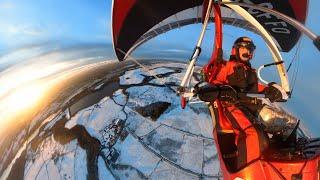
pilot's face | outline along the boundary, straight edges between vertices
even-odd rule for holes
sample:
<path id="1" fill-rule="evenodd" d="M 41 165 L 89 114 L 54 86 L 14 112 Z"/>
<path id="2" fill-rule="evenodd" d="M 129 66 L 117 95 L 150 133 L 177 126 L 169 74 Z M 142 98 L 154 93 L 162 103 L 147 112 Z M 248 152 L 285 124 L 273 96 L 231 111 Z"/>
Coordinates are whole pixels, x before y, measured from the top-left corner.
<path id="1" fill-rule="evenodd" d="M 253 55 L 253 51 L 250 51 L 248 48 L 244 47 L 239 47 L 239 56 L 240 60 L 246 62 L 252 59 Z"/>

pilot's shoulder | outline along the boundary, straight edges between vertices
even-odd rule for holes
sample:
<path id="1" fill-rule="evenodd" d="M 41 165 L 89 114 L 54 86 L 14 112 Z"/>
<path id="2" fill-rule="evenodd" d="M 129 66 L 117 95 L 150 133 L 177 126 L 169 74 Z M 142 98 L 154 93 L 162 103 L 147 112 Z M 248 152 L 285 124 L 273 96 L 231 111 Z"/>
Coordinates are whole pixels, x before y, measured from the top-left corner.
<path id="1" fill-rule="evenodd" d="M 226 62 L 226 66 L 230 68 L 241 68 L 245 66 L 241 63 L 231 60 L 230 60 Z"/>

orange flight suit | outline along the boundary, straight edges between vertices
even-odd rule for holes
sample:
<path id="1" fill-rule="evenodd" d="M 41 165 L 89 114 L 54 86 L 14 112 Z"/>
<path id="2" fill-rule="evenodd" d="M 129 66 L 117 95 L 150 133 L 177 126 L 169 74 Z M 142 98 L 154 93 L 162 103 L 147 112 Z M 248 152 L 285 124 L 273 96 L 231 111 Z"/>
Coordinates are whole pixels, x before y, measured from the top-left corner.
<path id="1" fill-rule="evenodd" d="M 266 135 L 256 122 L 257 112 L 260 106 L 256 104 L 248 103 L 250 104 L 235 102 L 230 102 L 221 100 L 221 104 L 223 108 L 224 114 L 229 122 L 221 122 L 220 124 L 230 124 L 228 126 L 232 128 L 236 136 L 235 139 L 235 143 L 237 147 L 237 167 L 240 168 L 253 161 L 254 160 L 259 158 L 262 152 L 267 146 Z M 231 86 L 238 92 L 246 92 L 255 93 L 262 92 L 265 87 L 259 84 L 257 76 L 255 69 L 251 68 L 251 65 L 242 63 L 235 60 L 229 60 L 223 64 L 216 75 L 216 77 L 211 83 L 218 85 L 227 85 Z"/>

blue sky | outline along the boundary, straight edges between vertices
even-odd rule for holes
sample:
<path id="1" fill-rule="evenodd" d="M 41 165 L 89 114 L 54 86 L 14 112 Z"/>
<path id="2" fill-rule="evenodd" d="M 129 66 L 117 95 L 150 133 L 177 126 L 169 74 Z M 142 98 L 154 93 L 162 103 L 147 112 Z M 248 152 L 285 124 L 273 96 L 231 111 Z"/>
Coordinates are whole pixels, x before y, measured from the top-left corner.
<path id="1" fill-rule="evenodd" d="M 111 10 L 111 0 L 79 0 L 75 1 L 69 0 L 0 0 L 0 72 L 11 65 L 23 62 L 22 55 L 33 56 L 29 53 L 20 53 L 20 60 L 12 58 L 3 58 L 9 52 L 19 52 L 25 48 L 37 46 L 50 46 L 48 51 L 54 49 L 53 46 L 57 45 L 61 48 L 72 46 L 82 47 L 86 45 L 96 45 L 108 47 L 110 50 L 111 38 L 110 18 Z M 301 43 L 299 72 L 293 97 L 288 104 L 288 109 L 301 118 L 305 120 L 307 125 L 313 133 L 317 132 L 320 119 L 320 113 L 319 109 L 320 95 L 319 74 L 320 76 L 319 56 L 320 54 L 312 44 L 310 40 L 303 38 Z M 188 59 L 191 54 L 199 34 L 200 29 L 200 25 L 193 25 L 169 32 L 154 39 L 141 46 L 133 55 L 137 57 L 154 57 Z M 253 38 L 258 48 L 253 63 L 256 68 L 258 65 L 271 62 L 271 57 L 264 43 L 260 37 L 250 32 L 228 26 L 224 26 L 224 45 L 225 55 L 228 55 L 233 41 L 240 36 L 245 35 Z M 320 1 L 316 0 L 310 0 L 309 7 L 309 16 L 305 25 L 313 30 L 316 34 L 320 34 L 319 11 Z M 209 30 L 206 35 L 203 46 L 203 50 L 200 62 L 204 63 L 211 54 L 213 34 L 213 25 L 210 25 Z M 264 74 L 267 79 L 276 80 L 274 73 L 268 71 Z M 283 54 L 288 63 L 294 53 Z M 293 68 L 297 67 L 298 63 L 294 63 Z M 109 57 L 114 57 L 110 52 Z"/>
<path id="2" fill-rule="evenodd" d="M 0 45 L 1 49 L 12 48 L 42 41 L 50 41 L 54 40 L 65 41 L 84 41 L 88 42 L 105 41 L 111 41 L 109 24 L 110 20 L 110 2 L 105 0 L 97 0 L 93 1 L 87 0 L 68 1 L 58 0 L 2 0 L 0 3 Z"/>

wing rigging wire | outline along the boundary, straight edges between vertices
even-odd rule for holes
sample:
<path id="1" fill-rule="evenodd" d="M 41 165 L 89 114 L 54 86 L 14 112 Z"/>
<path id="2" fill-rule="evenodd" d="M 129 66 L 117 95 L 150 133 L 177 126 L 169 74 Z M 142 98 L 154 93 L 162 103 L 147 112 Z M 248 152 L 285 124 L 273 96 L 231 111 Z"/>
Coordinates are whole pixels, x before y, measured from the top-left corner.
<path id="1" fill-rule="evenodd" d="M 127 56 L 129 59 L 130 60 L 131 60 L 139 66 L 146 72 L 148 73 L 160 82 L 161 85 L 163 85 L 168 88 L 172 90 L 176 93 L 178 94 L 178 91 L 172 88 L 165 83 L 164 79 L 160 79 L 157 75 L 152 72 L 151 69 L 150 69 L 146 66 L 145 66 L 137 61 L 136 59 L 131 56 L 132 55 L 127 54 Z M 116 49 L 118 50 L 125 55 L 126 55 L 126 53 L 122 50 L 119 48 Z"/>
<path id="2" fill-rule="evenodd" d="M 300 50 L 297 56 L 297 62 L 296 71 L 294 73 L 294 78 L 292 86 L 291 93 L 292 94 L 295 87 L 298 75 L 300 64 L 300 59 L 299 61 L 300 57 Z"/>
<path id="3" fill-rule="evenodd" d="M 292 98 L 293 91 L 295 87 L 298 75 L 300 65 L 300 61 L 301 45 L 301 38 L 298 43 L 297 47 L 290 63 L 287 69 L 287 73 L 289 72 L 294 62 L 296 62 L 294 68 L 292 77 L 291 82 L 292 82 L 291 95 L 290 95 Z"/>
<path id="4" fill-rule="evenodd" d="M 287 69 L 287 73 L 288 73 L 294 61 L 295 59 L 296 61 L 296 57 L 298 53 L 298 51 L 300 47 L 301 43 L 301 38 L 298 43 L 298 45 L 293 56 L 289 65 Z"/>

